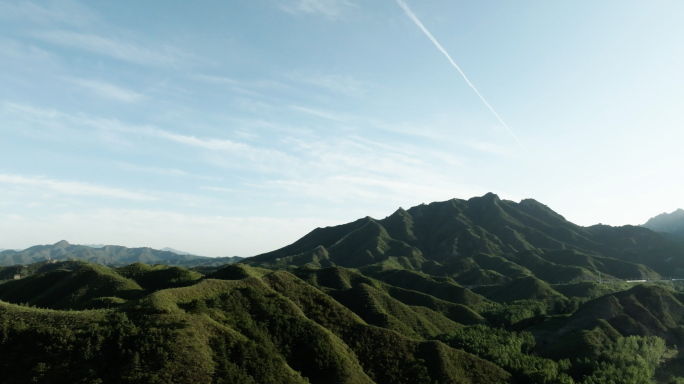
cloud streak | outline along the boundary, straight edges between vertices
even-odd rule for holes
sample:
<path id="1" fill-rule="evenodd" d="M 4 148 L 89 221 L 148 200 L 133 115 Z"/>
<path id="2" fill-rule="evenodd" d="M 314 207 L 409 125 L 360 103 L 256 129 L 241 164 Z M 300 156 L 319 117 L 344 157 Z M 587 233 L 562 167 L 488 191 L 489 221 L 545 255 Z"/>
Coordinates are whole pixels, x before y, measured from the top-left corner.
<path id="1" fill-rule="evenodd" d="M 161 52 L 139 45 L 117 39 L 103 37 L 99 35 L 56 30 L 56 31 L 34 33 L 33 36 L 44 41 L 71 48 L 78 49 L 132 63 L 146 65 L 172 65 L 178 62 L 179 53 L 172 50 L 165 52 Z"/>
<path id="2" fill-rule="evenodd" d="M 97 20 L 96 16 L 86 8 L 81 6 L 77 3 L 70 1 L 66 2 L 62 1 L 50 7 L 44 7 L 29 1 L 14 1 L 10 2 L 4 1 L 0 1 L 0 19 L 11 20 L 27 20 L 40 23 L 60 23 L 80 26 L 90 24 Z"/>
<path id="3" fill-rule="evenodd" d="M 52 54 L 44 50 L 37 47 L 19 42 L 15 40 L 2 38 L 0 41 L 0 57 L 7 58 L 15 62 L 18 61 L 29 61 L 45 63 L 47 61 L 55 59 Z"/>
<path id="4" fill-rule="evenodd" d="M 6 174 L 0 174 L 0 183 L 12 185 L 20 187 L 30 187 L 57 192 L 62 194 L 80 196 L 91 196 L 138 201 L 149 201 L 156 199 L 152 197 L 144 194 L 129 191 L 124 189 L 114 188 L 81 182 L 52 180 L 41 177 L 30 177 L 18 175 Z"/>
<path id="5" fill-rule="evenodd" d="M 345 0 L 298 0 L 293 3 L 281 6 L 281 9 L 292 14 L 322 14 L 328 17 L 334 18 L 340 16 L 346 7 L 354 6 L 354 4 Z"/>
<path id="6" fill-rule="evenodd" d="M 70 81 L 82 87 L 89 89 L 94 93 L 102 97 L 118 101 L 127 102 L 135 102 L 144 98 L 144 96 L 137 92 L 122 88 L 113 84 L 103 82 L 84 79 L 70 79 Z"/>
<path id="7" fill-rule="evenodd" d="M 193 136 L 179 134 L 156 128 L 148 128 L 142 132 L 148 135 L 161 138 L 188 146 L 216 151 L 227 152 L 242 158 L 247 159 L 253 162 L 268 162 L 272 161 L 276 163 L 288 160 L 288 156 L 282 152 L 270 149 L 253 147 L 247 144 L 225 139 L 207 138 L 200 138 Z"/>
<path id="8" fill-rule="evenodd" d="M 410 9 L 404 1 L 400 0 L 396 0 L 399 5 L 410 19 L 419 27 L 434 44 L 447 58 L 451 64 L 455 67 L 462 76 L 466 82 L 474 91 L 482 101 L 496 117 L 520 146 L 523 150 L 527 151 L 509 127 L 485 99 L 476 88 L 469 80 L 457 64 L 456 64 L 448 53 L 420 21 L 414 13 Z"/>
<path id="9" fill-rule="evenodd" d="M 255 193 L 267 196 L 286 194 L 288 198 L 313 197 L 342 204 L 357 200 L 378 203 L 382 206 L 412 204 L 428 199 L 433 200 L 469 196 L 469 191 L 481 189 L 453 183 L 450 179 L 468 172 L 467 165 L 454 153 L 437 149 L 425 152 L 421 147 L 392 141 L 373 140 L 354 129 L 351 135 L 305 132 L 290 132 L 270 142 L 260 141 L 248 143 L 226 137 L 201 136 L 149 125 L 130 125 L 114 120 L 75 115 L 0 102 L 7 111 L 22 116 L 42 128 L 39 132 L 62 131 L 58 136 L 61 140 L 66 135 L 83 136 L 90 132 L 99 132 L 102 136 L 117 138 L 121 135 L 131 147 L 151 145 L 147 138 L 177 144 L 165 150 L 176 153 L 181 146 L 198 156 L 196 159 L 211 167 L 203 166 L 209 176 L 217 175 L 217 168 L 221 168 L 222 182 L 209 187 L 235 189 L 232 193 L 242 196 Z M 241 174 L 225 174 L 224 168 L 250 172 L 247 178 Z M 154 169 L 155 171 L 180 175 L 175 171 Z M 156 148 L 165 147 L 154 142 Z M 356 127 L 352 121 L 349 126 Z M 389 199 L 382 195 L 394 197 Z"/>
<path id="10" fill-rule="evenodd" d="M 338 74 L 326 75 L 321 74 L 307 75 L 298 74 L 290 76 L 293 80 L 328 89 L 340 93 L 351 95 L 357 95 L 362 93 L 367 84 L 354 78 L 354 77 L 347 75 L 336 75 Z"/>

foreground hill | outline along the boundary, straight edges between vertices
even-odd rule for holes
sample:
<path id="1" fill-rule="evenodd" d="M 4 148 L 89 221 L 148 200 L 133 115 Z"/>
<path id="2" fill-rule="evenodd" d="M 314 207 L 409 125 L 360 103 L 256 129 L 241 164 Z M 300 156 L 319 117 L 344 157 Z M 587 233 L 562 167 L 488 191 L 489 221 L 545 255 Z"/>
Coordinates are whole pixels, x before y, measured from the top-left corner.
<path id="1" fill-rule="evenodd" d="M 256 270 L 243 266 L 218 271 L 206 278 L 184 268 L 135 264 L 114 270 L 88 263 L 73 271 L 59 269 L 0 285 L 0 297 L 4 301 L 53 309 L 40 309 L 0 302 L 0 363 L 5 383 L 21 383 L 33 381 L 54 383 L 89 382 L 262 383 L 501 383 L 509 381 L 510 374 L 492 363 L 437 341 L 428 341 L 415 331 L 409 336 L 388 328 L 370 325 L 355 313 L 320 290 L 289 273 Z M 418 312 L 444 328 L 438 328 L 426 320 L 435 335 L 458 329 L 461 325 L 423 309 L 410 310 L 395 321 L 412 321 Z M 109 309 L 78 311 L 72 310 L 92 306 L 95 302 L 107 303 Z"/>
<path id="2" fill-rule="evenodd" d="M 322 268 L 301 267 L 286 271 L 250 267 L 243 264 L 233 264 L 206 274 L 180 267 L 137 263 L 115 269 L 79 261 L 31 264 L 34 275 L 0 284 L 0 365 L 5 383 L 43 382 L 48 383 L 136 383 L 143 382 L 178 383 L 553 383 L 557 384 L 618 382 L 648 384 L 657 370 L 662 375 L 670 374 L 658 363 L 668 348 L 684 343 L 682 294 L 664 286 L 644 285 L 611 286 L 585 282 L 561 286 L 570 299 L 534 277 L 522 277 L 500 287 L 481 290 L 490 300 L 455 283 L 452 279 L 404 269 L 363 271 L 338 267 Z M 575 360 L 589 356 L 594 363 Z"/>
<path id="3" fill-rule="evenodd" d="M 504 285 L 479 288 L 474 292 L 464 288 L 450 278 L 407 269 L 364 269 L 299 267 L 288 271 L 263 269 L 235 263 L 219 269 L 211 268 L 208 274 L 175 266 L 136 264 L 115 268 L 79 261 L 29 264 L 30 276 L 0 284 L 0 368 L 4 382 L 183 383 L 523 383 L 588 384 L 608 382 L 649 383 L 653 374 L 670 375 L 659 363 L 668 349 L 684 342 L 684 306 L 680 300 L 684 295 L 666 286 L 582 282 L 555 286 L 527 275 Z M 594 363 L 575 360 L 589 356 Z"/>
<path id="4" fill-rule="evenodd" d="M 386 218 L 379 220 L 368 217 L 343 225 L 316 229 L 292 244 L 274 251 L 243 260 L 245 264 L 269 268 L 285 268 L 301 266 L 321 267 L 340 266 L 350 268 L 401 268 L 422 271 L 433 275 L 448 276 L 463 284 L 470 285 L 502 284 L 523 276 L 533 276 L 550 283 L 608 279 L 657 279 L 661 276 L 684 276 L 684 245 L 646 228 L 630 226 L 616 227 L 601 225 L 583 227 L 573 224 L 546 206 L 532 199 L 523 200 L 519 203 L 500 199 L 495 195 L 490 193 L 484 196 L 463 200 L 457 199 L 417 206 L 406 210 L 400 209 Z"/>
<path id="5" fill-rule="evenodd" d="M 243 259 L 239 257 L 224 257 L 214 258 L 185 254 L 180 254 L 175 251 L 166 251 L 149 248 L 131 248 L 109 245 L 96 248 L 88 246 L 70 244 L 66 241 L 61 241 L 52 245 L 40 245 L 31 247 L 21 251 L 5 250 L 0 252 L 0 266 L 24 265 L 49 260 L 78 260 L 105 265 L 124 265 L 137 262 L 152 264 L 180 265 L 188 267 L 195 266 L 202 266 L 223 265 L 233 263 Z"/>

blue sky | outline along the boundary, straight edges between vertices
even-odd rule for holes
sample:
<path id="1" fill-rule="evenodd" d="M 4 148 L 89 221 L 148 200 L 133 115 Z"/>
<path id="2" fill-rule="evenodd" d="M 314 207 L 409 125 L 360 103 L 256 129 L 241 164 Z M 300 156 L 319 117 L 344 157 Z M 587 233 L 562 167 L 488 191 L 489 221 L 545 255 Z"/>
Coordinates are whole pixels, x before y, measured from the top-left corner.
<path id="1" fill-rule="evenodd" d="M 659 213 L 684 207 L 683 162 L 684 42 L 683 1 L 405 1 L 520 141 L 514 139 L 438 49 L 394 0 L 366 2 L 350 0 L 256 0 L 252 1 L 116 1 L 0 1 L 0 248 L 19 248 L 60 241 L 174 248 L 209 256 L 252 255 L 288 244 L 317 226 L 335 225 L 369 215 L 381 219 L 400 207 L 494 192 L 506 199 L 535 198 L 578 224 L 639 224 Z"/>

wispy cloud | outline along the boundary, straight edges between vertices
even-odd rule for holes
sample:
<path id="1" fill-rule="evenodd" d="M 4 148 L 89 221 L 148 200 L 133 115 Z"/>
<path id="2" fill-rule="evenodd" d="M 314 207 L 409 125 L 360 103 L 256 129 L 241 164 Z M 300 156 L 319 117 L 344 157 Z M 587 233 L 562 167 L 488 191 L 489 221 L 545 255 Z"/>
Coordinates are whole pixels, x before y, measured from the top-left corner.
<path id="1" fill-rule="evenodd" d="M 118 101 L 127 102 L 134 102 L 142 100 L 145 96 L 143 94 L 117 86 L 113 84 L 99 81 L 84 79 L 67 79 L 70 81 L 80 86 L 88 89 L 97 95 L 106 98 Z"/>
<path id="2" fill-rule="evenodd" d="M 70 127 L 85 127 L 126 137 L 134 145 L 150 145 L 144 137 L 168 141 L 194 150 L 196 159 L 208 165 L 213 173 L 217 168 L 244 170 L 250 174 L 216 187 L 237 189 L 238 193 L 249 191 L 262 191 L 267 194 L 286 193 L 295 198 L 301 195 L 340 202 L 363 198 L 366 202 L 412 204 L 418 199 L 445 199 L 458 196 L 466 197 L 472 195 L 471 191 L 480 189 L 454 183 L 455 178 L 468 171 L 461 158 L 452 151 L 436 148 L 425 152 L 424 147 L 399 140 L 374 140 L 360 129 L 337 132 L 315 132 L 283 131 L 276 140 L 258 140 L 248 143 L 231 138 L 194 135 L 153 126 L 128 125 L 117 121 L 18 106 L 14 109 L 28 114 L 30 118 L 43 124 L 59 124 Z M 178 148 L 155 144 L 162 150 L 178 152 Z M 326 118 L 339 119 L 333 115 Z M 353 121 L 345 124 L 355 126 Z M 480 150 L 488 149 L 480 146 Z"/>
<path id="3" fill-rule="evenodd" d="M 320 14 L 332 18 L 340 17 L 348 8 L 356 6 L 354 3 L 344 0 L 297 0 L 280 6 L 281 9 L 292 14 Z"/>
<path id="4" fill-rule="evenodd" d="M 229 77 L 203 74 L 197 74 L 193 76 L 193 78 L 200 81 L 216 85 L 226 86 L 234 91 L 252 96 L 264 96 L 264 92 L 277 90 L 280 91 L 293 89 L 291 87 L 281 82 L 270 80 L 237 80 Z"/>
<path id="5" fill-rule="evenodd" d="M 338 203 L 346 203 L 351 201 L 370 202 L 382 202 L 382 205 L 411 206 L 424 202 L 441 201 L 453 198 L 465 198 L 482 194 L 488 192 L 481 188 L 447 181 L 442 178 L 435 178 L 429 175 L 413 180 L 399 179 L 391 177 L 372 177 L 364 175 L 336 175 L 319 178 L 314 181 L 292 180 L 269 180 L 252 186 L 277 191 L 282 195 L 288 194 Z"/>
<path id="6" fill-rule="evenodd" d="M 22 187 L 27 187 L 50 191 L 68 195 L 83 196 L 90 196 L 138 201 L 148 201 L 155 200 L 153 196 L 118 188 L 113 188 L 89 183 L 72 181 L 64 181 L 49 179 L 42 177 L 36 177 L 8 174 L 0 174 L 0 183 Z"/>
<path id="7" fill-rule="evenodd" d="M 12 103 L 0 103 L 0 112 L 4 111 L 12 114 L 24 121 L 28 121 L 33 131 L 39 130 L 42 126 L 44 131 L 52 131 L 57 128 L 75 135 L 74 129 L 93 128 L 105 136 L 110 142 L 118 139 L 111 134 L 126 134 L 132 137 L 137 136 L 144 136 L 166 140 L 186 146 L 206 150 L 201 152 L 205 159 L 210 159 L 211 163 L 222 167 L 239 168 L 251 167 L 264 172 L 274 172 L 287 164 L 291 164 L 296 158 L 276 149 L 255 146 L 225 138 L 201 137 L 179 133 L 149 125 L 130 125 L 112 119 L 100 118 L 71 114 Z M 48 130 L 44 127 L 53 128 Z"/>
<path id="8" fill-rule="evenodd" d="M 209 75 L 201 74 L 197 74 L 192 77 L 198 80 L 210 83 L 218 84 L 231 85 L 231 86 L 240 84 L 240 81 L 234 79 L 229 77 L 223 76 Z"/>
<path id="9" fill-rule="evenodd" d="M 40 48 L 11 39 L 1 38 L 0 41 L 0 56 L 14 61 L 19 60 L 28 60 L 42 62 L 53 59 L 54 55 Z"/>
<path id="10" fill-rule="evenodd" d="M 330 74 L 311 74 L 307 75 L 301 74 L 295 74 L 290 76 L 293 80 L 328 89 L 337 92 L 352 95 L 357 95 L 363 93 L 368 84 L 358 80 L 352 76 L 348 75 Z"/>
<path id="11" fill-rule="evenodd" d="M 513 157 L 516 155 L 509 147 L 495 143 L 485 142 L 469 141 L 468 145 L 473 148 L 480 151 L 504 157 Z"/>
<path id="12" fill-rule="evenodd" d="M 330 120 L 337 121 L 343 121 L 347 119 L 345 117 L 332 112 L 316 109 L 298 106 L 291 106 L 290 108 L 294 110 L 315 116 Z"/>
<path id="13" fill-rule="evenodd" d="M 250 149 L 248 145 L 224 139 L 208 138 L 200 138 L 193 136 L 179 134 L 156 128 L 148 128 L 143 131 L 147 134 L 169 140 L 182 144 L 205 149 L 227 151 L 242 151 Z"/>
<path id="14" fill-rule="evenodd" d="M 204 186 L 199 188 L 212 191 L 221 192 L 234 192 L 237 190 L 233 188 L 215 187 L 208 186 Z"/>
<path id="15" fill-rule="evenodd" d="M 218 178 L 194 174 L 183 170 L 178 169 L 161 167 L 151 166 L 143 166 L 134 164 L 126 163 L 118 163 L 123 169 L 138 172 L 142 172 L 168 176 L 181 177 L 188 177 L 207 180 L 221 180 Z"/>
<path id="16" fill-rule="evenodd" d="M 135 43 L 117 38 L 109 37 L 105 37 L 90 33 L 83 33 L 61 30 L 38 32 L 31 34 L 37 38 L 55 44 L 67 47 L 86 51 L 120 60 L 137 64 L 148 65 L 156 65 L 171 66 L 177 64 L 183 55 L 182 52 L 174 48 L 166 47 L 161 50 L 149 46 L 145 44 Z"/>
<path id="17" fill-rule="evenodd" d="M 90 24 L 99 18 L 88 9 L 73 1 L 61 1 L 57 3 L 39 5 L 33 2 L 27 1 L 0 1 L 0 19 L 10 20 L 14 19 L 25 20 L 41 23 L 59 23 L 80 26 Z"/>

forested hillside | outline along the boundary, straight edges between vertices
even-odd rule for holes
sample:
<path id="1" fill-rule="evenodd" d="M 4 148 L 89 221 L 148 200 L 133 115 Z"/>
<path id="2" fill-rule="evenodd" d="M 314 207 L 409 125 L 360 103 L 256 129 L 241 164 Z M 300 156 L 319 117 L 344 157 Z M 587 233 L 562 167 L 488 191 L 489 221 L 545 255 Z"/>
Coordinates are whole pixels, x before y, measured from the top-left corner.
<path id="1" fill-rule="evenodd" d="M 401 208 L 391 215 L 379 220 L 368 217 L 344 225 L 316 229 L 292 244 L 277 250 L 244 260 L 249 265 L 271 268 L 286 268 L 295 266 L 360 268 L 365 271 L 399 268 L 421 271 L 436 276 L 447 276 L 464 285 L 485 285 L 506 283 L 521 277 L 532 276 L 552 284 L 585 281 L 658 279 L 662 277 L 684 277 L 684 245 L 647 228 L 635 226 L 614 227 L 603 225 L 584 227 L 573 224 L 546 206 L 532 199 L 523 200 L 519 203 L 500 199 L 496 194 L 490 194 L 465 200 L 455 199 L 418 206 L 405 210 Z"/>
<path id="2" fill-rule="evenodd" d="M 316 229 L 288 247 L 231 264 L 187 267 L 140 263 L 107 266 L 80 260 L 46 261 L 0 268 L 0 381 L 4 383 L 416 383 L 502 383 L 535 384 L 684 383 L 684 359 L 677 350 L 684 344 L 684 283 L 677 281 L 684 258 L 680 244 L 642 227 L 576 226 L 537 201 L 508 202 L 490 194 L 466 201 L 454 200 L 401 210 L 380 221 L 368 217 L 342 226 Z"/>

